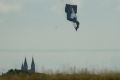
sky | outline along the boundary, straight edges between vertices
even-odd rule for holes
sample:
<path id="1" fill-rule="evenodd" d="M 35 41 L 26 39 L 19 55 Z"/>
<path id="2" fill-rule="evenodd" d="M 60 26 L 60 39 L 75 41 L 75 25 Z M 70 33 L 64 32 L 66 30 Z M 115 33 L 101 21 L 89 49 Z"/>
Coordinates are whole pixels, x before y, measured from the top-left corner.
<path id="1" fill-rule="evenodd" d="M 31 56 L 35 56 L 38 63 L 45 57 L 49 59 L 52 59 L 52 57 L 56 56 L 53 61 L 56 60 L 56 62 L 51 63 L 46 60 L 42 62 L 47 64 L 43 64 L 43 66 L 48 66 L 47 68 L 51 67 L 53 68 L 57 65 L 63 64 L 61 65 L 67 64 L 67 60 L 66 62 L 62 59 L 70 53 L 68 57 L 68 65 L 70 60 L 72 66 L 74 63 L 76 66 L 83 65 L 87 65 L 82 67 L 90 67 L 87 64 L 93 65 L 97 63 L 103 67 L 107 68 L 107 66 L 106 62 L 110 61 L 109 65 L 113 66 L 115 66 L 110 68 L 114 69 L 116 65 L 117 66 L 120 67 L 117 62 L 120 55 L 120 36 L 119 38 L 120 30 L 120 14 L 120 0 L 76 0 L 71 3 L 79 5 L 78 6 L 78 11 L 77 15 L 78 19 L 80 22 L 80 27 L 78 31 L 76 32 L 74 28 L 72 23 L 66 20 L 66 15 L 64 10 L 65 4 L 70 2 L 67 0 L 13 0 L 0 0 L 0 60 L 0 68 L 4 70 L 8 69 L 10 67 L 15 67 L 19 68 L 21 63 L 25 56 L 29 56 L 28 58 L 30 61 L 31 57 Z M 101 57 L 98 61 L 94 59 L 92 59 L 96 57 Z M 19 60 L 17 60 L 18 54 L 20 56 Z M 80 61 L 81 63 L 75 63 L 76 61 Z M 105 57 L 110 56 L 110 58 L 105 59 L 107 58 Z M 87 62 L 86 58 L 90 60 Z M 83 60 L 86 62 L 82 62 Z M 8 60 L 5 59 L 7 58 Z M 95 67 L 97 66 L 92 66 Z"/>

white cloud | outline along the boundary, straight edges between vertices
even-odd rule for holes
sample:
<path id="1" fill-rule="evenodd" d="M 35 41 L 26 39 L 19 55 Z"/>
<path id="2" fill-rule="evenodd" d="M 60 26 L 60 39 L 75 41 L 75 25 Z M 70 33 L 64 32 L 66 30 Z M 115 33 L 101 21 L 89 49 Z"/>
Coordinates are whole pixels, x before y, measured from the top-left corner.
<path id="1" fill-rule="evenodd" d="M 22 9 L 22 5 L 19 3 L 9 3 L 0 1 L 0 13 L 6 13 L 19 11 Z"/>

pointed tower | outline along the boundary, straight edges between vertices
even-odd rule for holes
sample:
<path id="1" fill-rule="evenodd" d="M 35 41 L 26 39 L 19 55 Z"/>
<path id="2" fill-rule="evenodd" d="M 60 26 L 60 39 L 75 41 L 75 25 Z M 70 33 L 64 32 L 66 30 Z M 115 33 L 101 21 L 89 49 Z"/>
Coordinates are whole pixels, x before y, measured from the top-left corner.
<path id="1" fill-rule="evenodd" d="M 28 66 L 27 61 L 25 56 L 24 66 L 23 64 L 23 69 L 24 71 L 28 71 Z"/>
<path id="2" fill-rule="evenodd" d="M 31 68 L 31 72 L 33 72 L 34 74 L 35 70 L 35 66 L 34 59 L 32 56 Z"/>
<path id="3" fill-rule="evenodd" d="M 24 68 L 23 63 L 22 62 L 21 69 L 23 72 Z"/>

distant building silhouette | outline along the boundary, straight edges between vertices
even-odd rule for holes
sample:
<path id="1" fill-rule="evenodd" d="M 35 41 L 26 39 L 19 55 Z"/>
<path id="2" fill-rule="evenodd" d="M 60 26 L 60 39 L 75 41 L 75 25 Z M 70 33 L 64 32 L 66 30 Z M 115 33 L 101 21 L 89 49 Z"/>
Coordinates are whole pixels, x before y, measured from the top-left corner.
<path id="1" fill-rule="evenodd" d="M 32 69 L 28 70 L 28 66 L 26 57 L 25 56 L 24 65 L 22 62 L 21 69 L 21 70 L 26 72 L 30 72 L 34 73 L 35 71 L 35 65 L 34 58 L 32 56 L 31 68 Z"/>
<path id="2" fill-rule="evenodd" d="M 31 68 L 31 72 L 35 72 L 35 67 L 34 58 L 32 56 Z"/>
<path id="3" fill-rule="evenodd" d="M 23 67 L 23 71 L 28 71 L 28 66 L 27 61 L 25 56 L 25 59 Z"/>
<path id="4" fill-rule="evenodd" d="M 22 62 L 21 70 L 23 71 L 24 70 L 24 66 Z"/>

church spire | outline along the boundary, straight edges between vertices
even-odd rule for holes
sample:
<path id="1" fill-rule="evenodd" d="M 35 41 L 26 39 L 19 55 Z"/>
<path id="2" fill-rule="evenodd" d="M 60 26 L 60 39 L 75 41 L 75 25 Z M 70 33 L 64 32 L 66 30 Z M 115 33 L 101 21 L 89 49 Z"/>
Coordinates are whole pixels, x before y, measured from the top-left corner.
<path id="1" fill-rule="evenodd" d="M 24 66 L 23 64 L 24 67 L 23 68 L 24 71 L 28 71 L 28 66 L 27 61 L 25 56 Z"/>
<path id="2" fill-rule="evenodd" d="M 22 62 L 21 68 L 22 72 L 24 70 L 24 66 Z"/>
<path id="3" fill-rule="evenodd" d="M 32 56 L 31 68 L 31 72 L 35 72 L 35 67 L 34 58 Z"/>

